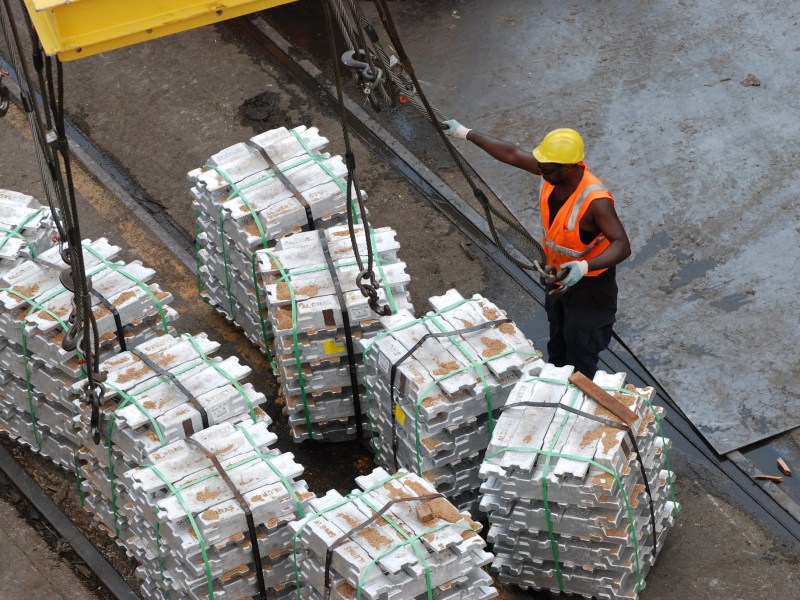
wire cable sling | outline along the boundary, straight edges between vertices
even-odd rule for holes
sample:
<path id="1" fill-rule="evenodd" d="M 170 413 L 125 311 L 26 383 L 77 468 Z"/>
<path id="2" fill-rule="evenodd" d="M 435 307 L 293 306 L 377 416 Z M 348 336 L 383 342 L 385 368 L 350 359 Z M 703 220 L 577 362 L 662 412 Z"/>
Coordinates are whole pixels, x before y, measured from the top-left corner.
<path id="1" fill-rule="evenodd" d="M 87 380 L 83 389 L 93 410 L 90 420 L 94 442 L 99 443 L 99 406 L 105 391 L 102 385 L 106 377 L 99 371 L 100 359 L 100 343 L 98 330 L 93 314 L 88 281 L 86 276 L 73 180 L 65 125 L 63 71 L 62 63 L 57 59 L 54 77 L 51 58 L 44 56 L 39 38 L 33 27 L 23 2 L 19 2 L 26 18 L 32 53 L 32 59 L 38 78 L 43 107 L 39 106 L 36 92 L 32 87 L 27 61 L 22 60 L 23 47 L 9 1 L 2 0 L 4 11 L 0 17 L 5 38 L 18 74 L 22 103 L 30 124 L 46 197 L 57 228 L 62 260 L 70 267 L 62 274 L 61 281 L 73 294 L 73 311 L 69 320 L 71 329 L 63 336 L 62 349 L 72 352 L 79 349 L 85 359 Z"/>
<path id="2" fill-rule="evenodd" d="M 517 221 L 503 214 L 491 205 L 484 192 L 477 186 L 468 172 L 462 158 L 458 153 L 444 132 L 440 124 L 443 119 L 439 118 L 424 94 L 414 71 L 413 66 L 404 49 L 392 17 L 385 0 L 375 0 L 375 4 L 383 25 L 400 57 L 400 64 L 411 79 L 427 112 L 429 118 L 435 127 L 453 159 L 467 182 L 470 186 L 475 197 L 483 207 L 494 243 L 502 252 L 505 257 L 518 267 L 526 270 L 539 271 L 535 263 L 544 264 L 545 256 L 541 244 Z M 511 254 L 500 239 L 494 221 L 495 216 L 520 235 L 531 248 L 534 256 L 533 262 L 524 261 Z"/>
<path id="3" fill-rule="evenodd" d="M 388 316 L 391 312 L 391 308 L 387 305 L 380 305 L 378 299 L 378 282 L 374 272 L 374 257 L 372 243 L 369 234 L 369 227 L 366 211 L 363 204 L 363 198 L 355 176 L 355 158 L 351 146 L 343 95 L 343 87 L 338 63 L 334 29 L 332 17 L 331 0 L 322 0 L 324 7 L 330 45 L 331 55 L 333 59 L 339 108 L 339 114 L 346 151 L 345 158 L 348 173 L 347 192 L 347 203 L 348 225 L 355 258 L 360 272 L 356 278 L 356 283 L 363 296 L 369 299 L 369 307 L 380 316 Z M 353 194 L 358 205 L 360 217 L 364 228 L 368 263 L 364 265 L 359 251 L 354 229 L 353 206 L 354 201 Z"/>

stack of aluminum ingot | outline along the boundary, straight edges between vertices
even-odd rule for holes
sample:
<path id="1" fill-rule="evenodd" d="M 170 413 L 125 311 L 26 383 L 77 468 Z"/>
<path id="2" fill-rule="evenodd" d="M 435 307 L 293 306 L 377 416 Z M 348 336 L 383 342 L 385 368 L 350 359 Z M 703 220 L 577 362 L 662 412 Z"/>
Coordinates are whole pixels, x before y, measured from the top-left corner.
<path id="1" fill-rule="evenodd" d="M 287 600 L 296 598 L 292 550 L 292 531 L 288 523 L 305 515 L 308 502 L 313 497 L 303 480 L 295 481 L 304 471 L 291 454 L 269 449 L 277 437 L 267 429 L 270 420 L 264 414 L 261 419 L 223 422 L 171 443 L 149 454 L 143 466 L 127 471 L 121 480 L 128 496 L 122 510 L 130 526 L 129 536 L 124 541 L 125 548 L 141 563 L 136 574 L 143 580 L 141 591 L 145 599 L 235 600 L 254 597 Z"/>
<path id="2" fill-rule="evenodd" d="M 274 348 L 281 388 L 295 442 L 310 438 L 329 441 L 352 439 L 359 433 L 355 406 L 358 399 L 362 420 L 366 409 L 361 401 L 363 365 L 358 341 L 380 331 L 379 318 L 355 283 L 359 271 L 348 228 L 338 225 L 319 232 L 305 232 L 282 238 L 273 250 L 260 250 L 257 254 L 257 265 L 275 340 Z M 388 305 L 393 312 L 413 309 L 406 287 L 410 281 L 405 264 L 396 258 L 399 247 L 395 231 L 387 227 L 369 230 L 369 235 L 375 259 L 374 271 L 378 282 L 378 298 L 381 305 Z M 357 249 L 366 266 L 367 243 L 363 226 L 355 226 Z"/>
<path id="3" fill-rule="evenodd" d="M 487 540 L 493 543 L 496 556 L 492 566 L 503 582 L 589 597 L 636 599 L 679 508 L 673 498 L 667 452 L 671 441 L 663 437 L 660 426 L 665 410 L 652 404 L 654 389 L 623 388 L 626 374 L 598 372 L 593 381 L 639 416 L 629 430 L 612 414 L 566 382 L 574 368 L 546 365 L 539 376 L 517 384 L 495 429 L 480 475 L 486 480 L 481 489 L 481 510 L 488 512 L 491 525 Z M 580 414 L 552 404 L 565 406 L 585 414 Z M 531 406 L 523 403 L 538 403 L 552 406 Z"/>
<path id="4" fill-rule="evenodd" d="M 289 526 L 296 532 L 293 555 L 302 587 L 297 597 L 306 600 L 353 600 L 358 597 L 368 600 L 405 600 L 435 598 L 439 600 L 487 600 L 497 596 L 492 580 L 480 567 L 492 561 L 492 555 L 484 551 L 485 543 L 477 533 L 481 527 L 466 514 L 461 513 L 422 478 L 404 471 L 392 476 L 379 467 L 369 475 L 356 478 L 356 482 L 363 491 L 356 490 L 344 498 L 334 490 L 310 503 L 311 512 Z"/>
<path id="5" fill-rule="evenodd" d="M 188 172 L 192 186 L 190 193 L 197 216 L 199 279 L 207 299 L 243 329 L 247 336 L 269 354 L 271 335 L 254 287 L 253 254 L 258 248 L 267 248 L 285 234 L 311 228 L 309 221 L 317 228 L 340 222 L 346 210 L 347 170 L 341 157 L 319 153 L 329 142 L 314 128 L 302 126 L 293 129 L 279 128 L 262 133 L 243 143 L 238 143 L 212 156 L 204 167 Z"/>
<path id="6" fill-rule="evenodd" d="M 478 294 L 465 300 L 456 290 L 449 290 L 445 295 L 429 298 L 433 311 L 419 320 L 406 311 L 380 319 L 386 331 L 372 339 L 362 340 L 367 370 L 369 417 L 375 433 L 372 443 L 378 463 L 391 470 L 404 468 L 422 475 L 463 510 L 477 509 L 480 463 L 491 436 L 491 429 L 512 388 L 522 377 L 538 373 L 544 363 L 530 342 L 498 307 Z"/>
<path id="7" fill-rule="evenodd" d="M 61 260 L 58 247 L 54 247 L 6 272 L 0 279 L 0 383 L 3 387 L 0 397 L 0 430 L 31 447 L 66 469 L 75 469 L 76 452 L 84 442 L 82 432 L 76 431 L 73 419 L 75 412 L 68 390 L 84 377 L 82 358 L 76 350 L 66 351 L 61 346 L 69 327 L 73 295 L 61 285 L 60 276 L 67 265 Z M 178 316 L 167 304 L 173 297 L 150 281 L 156 273 L 138 262 L 125 263 L 113 261 L 121 249 L 101 239 L 83 242 L 84 267 L 91 283 L 91 300 L 103 354 L 119 351 L 123 344 L 134 345 L 169 330 L 169 323 Z"/>
<path id="8" fill-rule="evenodd" d="M 183 336 L 164 335 L 147 341 L 108 359 L 101 364 L 101 370 L 107 373 L 106 390 L 100 412 L 100 443 L 96 444 L 90 439 L 90 410 L 81 396 L 83 381 L 74 387 L 76 412 L 85 440 L 79 456 L 82 463 L 80 468 L 86 508 L 107 532 L 125 539 L 128 522 L 120 518 L 120 507 L 124 505 L 126 490 L 119 486 L 119 478 L 128 470 L 143 463 L 150 453 L 217 423 L 252 421 L 271 421 L 259 406 L 266 398 L 248 383 L 241 383 L 251 372 L 250 368 L 239 363 L 238 358 L 217 359 L 208 357 L 219 349 L 219 344 L 208 339 L 205 334 Z"/>
<path id="9" fill-rule="evenodd" d="M 53 237 L 56 232 L 49 208 L 43 206 L 33 197 L 14 191 L 0 189 L 0 276 L 25 260 L 33 259 L 46 250 L 53 246 Z"/>

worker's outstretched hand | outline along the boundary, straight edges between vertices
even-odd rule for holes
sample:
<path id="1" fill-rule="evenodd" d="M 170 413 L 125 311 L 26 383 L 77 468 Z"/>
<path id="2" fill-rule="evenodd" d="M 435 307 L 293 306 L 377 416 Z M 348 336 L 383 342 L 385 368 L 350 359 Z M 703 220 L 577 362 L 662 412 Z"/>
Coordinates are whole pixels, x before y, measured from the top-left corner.
<path id="1" fill-rule="evenodd" d="M 557 274 L 556 281 L 565 287 L 570 287 L 575 285 L 582 278 L 588 273 L 588 261 L 571 261 L 561 264 L 562 270 Z"/>
<path id="2" fill-rule="evenodd" d="M 471 129 L 465 127 L 456 120 L 451 119 L 441 123 L 444 133 L 452 137 L 466 139 L 467 135 L 471 130 Z"/>

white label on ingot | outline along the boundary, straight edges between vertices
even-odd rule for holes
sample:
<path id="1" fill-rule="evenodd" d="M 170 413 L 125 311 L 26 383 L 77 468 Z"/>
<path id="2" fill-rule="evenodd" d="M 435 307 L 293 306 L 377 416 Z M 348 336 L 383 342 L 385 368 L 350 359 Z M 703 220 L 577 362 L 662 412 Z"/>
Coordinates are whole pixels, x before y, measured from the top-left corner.
<path id="1" fill-rule="evenodd" d="M 211 416 L 214 422 L 220 422 L 228 418 L 229 418 L 231 411 L 229 402 L 226 402 L 216 407 L 212 408 L 211 412 Z"/>
<path id="2" fill-rule="evenodd" d="M 360 306 L 355 306 L 350 309 L 350 313 L 354 320 L 359 321 L 369 318 L 371 311 L 368 305 L 362 305 Z"/>

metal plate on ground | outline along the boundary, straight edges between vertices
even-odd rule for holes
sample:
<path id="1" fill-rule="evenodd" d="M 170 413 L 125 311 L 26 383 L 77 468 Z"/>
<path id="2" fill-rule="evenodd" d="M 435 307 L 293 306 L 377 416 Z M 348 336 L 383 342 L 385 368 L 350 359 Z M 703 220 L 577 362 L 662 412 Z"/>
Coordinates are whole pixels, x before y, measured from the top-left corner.
<path id="1" fill-rule="evenodd" d="M 800 259 L 798 196 L 800 184 L 794 176 L 800 127 L 786 98 L 799 93 L 794 73 L 778 66 L 800 58 L 790 32 L 800 10 L 793 2 L 736 1 L 723 5 L 706 0 L 688 6 L 636 5 L 616 0 L 599 5 L 464 1 L 455 11 L 444 3 L 426 3 L 424 10 L 437 18 L 421 18 L 419 5 L 393 9 L 398 29 L 429 99 L 450 118 L 532 149 L 552 127 L 575 127 L 586 139 L 587 163 L 612 191 L 633 245 L 633 256 L 619 268 L 620 302 L 617 330 L 717 451 L 724 454 L 800 425 L 799 398 L 793 384 L 800 376 L 797 283 L 790 274 Z M 458 149 L 527 226 L 539 235 L 536 177 L 495 162 L 470 143 L 456 139 Z"/>

